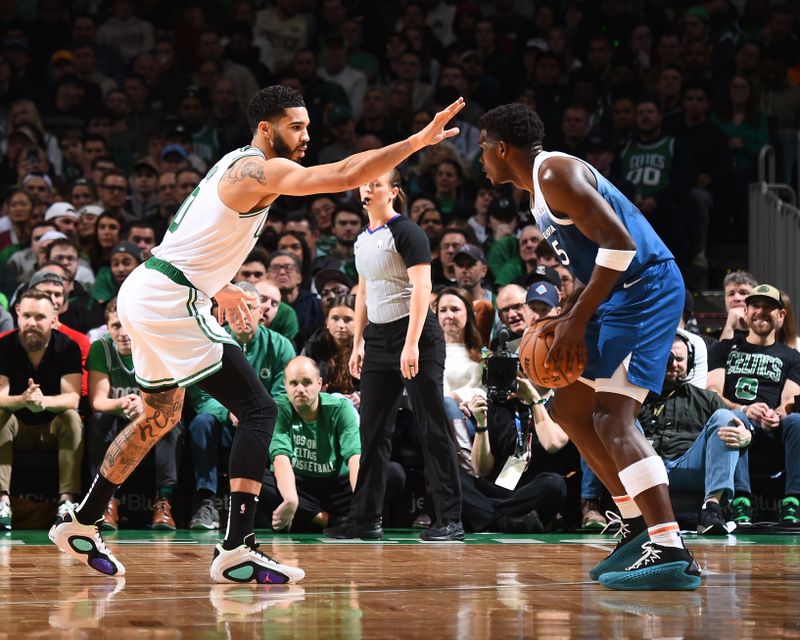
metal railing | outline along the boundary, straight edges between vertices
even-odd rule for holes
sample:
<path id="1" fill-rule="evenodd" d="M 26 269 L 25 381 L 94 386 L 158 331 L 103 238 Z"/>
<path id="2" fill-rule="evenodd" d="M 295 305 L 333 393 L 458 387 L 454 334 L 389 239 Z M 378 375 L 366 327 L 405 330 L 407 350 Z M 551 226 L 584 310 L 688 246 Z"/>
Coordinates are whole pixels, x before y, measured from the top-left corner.
<path id="1" fill-rule="evenodd" d="M 775 183 L 775 153 L 771 146 L 764 146 L 759 155 L 759 182 L 750 185 L 749 198 L 749 269 L 759 280 L 773 285 L 787 292 L 791 298 L 796 316 L 800 310 L 800 210 L 797 206 L 797 194 L 788 184 Z"/>

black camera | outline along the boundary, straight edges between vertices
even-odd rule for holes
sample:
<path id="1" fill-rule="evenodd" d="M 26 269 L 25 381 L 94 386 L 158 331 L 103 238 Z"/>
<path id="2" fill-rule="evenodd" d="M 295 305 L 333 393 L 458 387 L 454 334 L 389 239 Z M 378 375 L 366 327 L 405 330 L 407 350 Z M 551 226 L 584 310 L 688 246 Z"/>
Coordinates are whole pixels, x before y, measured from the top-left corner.
<path id="1" fill-rule="evenodd" d="M 489 402 L 502 403 L 508 402 L 510 394 L 517 390 L 517 375 L 519 364 L 518 356 L 508 350 L 507 343 L 510 337 L 510 330 L 503 324 L 497 334 L 497 349 L 486 359 L 482 377 L 483 383 L 487 388 L 487 398 Z"/>

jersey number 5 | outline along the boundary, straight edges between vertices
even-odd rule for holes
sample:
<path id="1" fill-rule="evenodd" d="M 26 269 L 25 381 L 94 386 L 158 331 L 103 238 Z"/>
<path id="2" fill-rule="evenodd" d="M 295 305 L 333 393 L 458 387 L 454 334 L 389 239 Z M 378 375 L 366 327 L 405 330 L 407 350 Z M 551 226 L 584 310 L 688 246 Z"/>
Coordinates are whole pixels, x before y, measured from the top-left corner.
<path id="1" fill-rule="evenodd" d="M 555 240 L 550 244 L 557 255 L 562 265 L 570 265 L 570 260 L 566 251 L 558 246 L 559 240 Z"/>

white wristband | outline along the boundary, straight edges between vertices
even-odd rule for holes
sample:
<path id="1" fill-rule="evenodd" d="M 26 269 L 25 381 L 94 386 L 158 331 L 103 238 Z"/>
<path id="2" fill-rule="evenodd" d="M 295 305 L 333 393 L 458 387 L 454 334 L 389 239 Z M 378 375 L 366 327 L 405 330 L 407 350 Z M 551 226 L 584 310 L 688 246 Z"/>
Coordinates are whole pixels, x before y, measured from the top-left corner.
<path id="1" fill-rule="evenodd" d="M 595 262 L 598 265 L 613 270 L 623 272 L 627 269 L 633 260 L 636 254 L 635 250 L 630 251 L 626 250 L 616 250 L 601 248 L 598 251 Z"/>

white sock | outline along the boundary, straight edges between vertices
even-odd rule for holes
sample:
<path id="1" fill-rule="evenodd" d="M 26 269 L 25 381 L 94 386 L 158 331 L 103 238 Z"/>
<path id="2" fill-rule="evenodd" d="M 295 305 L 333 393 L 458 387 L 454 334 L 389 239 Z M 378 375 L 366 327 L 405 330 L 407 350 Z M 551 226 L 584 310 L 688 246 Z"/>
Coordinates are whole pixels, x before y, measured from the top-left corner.
<path id="1" fill-rule="evenodd" d="M 623 519 L 628 520 L 642 516 L 641 512 L 633 499 L 628 495 L 624 495 L 620 496 L 611 496 Z"/>
<path id="2" fill-rule="evenodd" d="M 652 542 L 658 545 L 682 549 L 684 547 L 682 539 L 680 535 L 680 529 L 677 522 L 669 522 L 656 525 L 648 528 L 648 534 Z"/>

